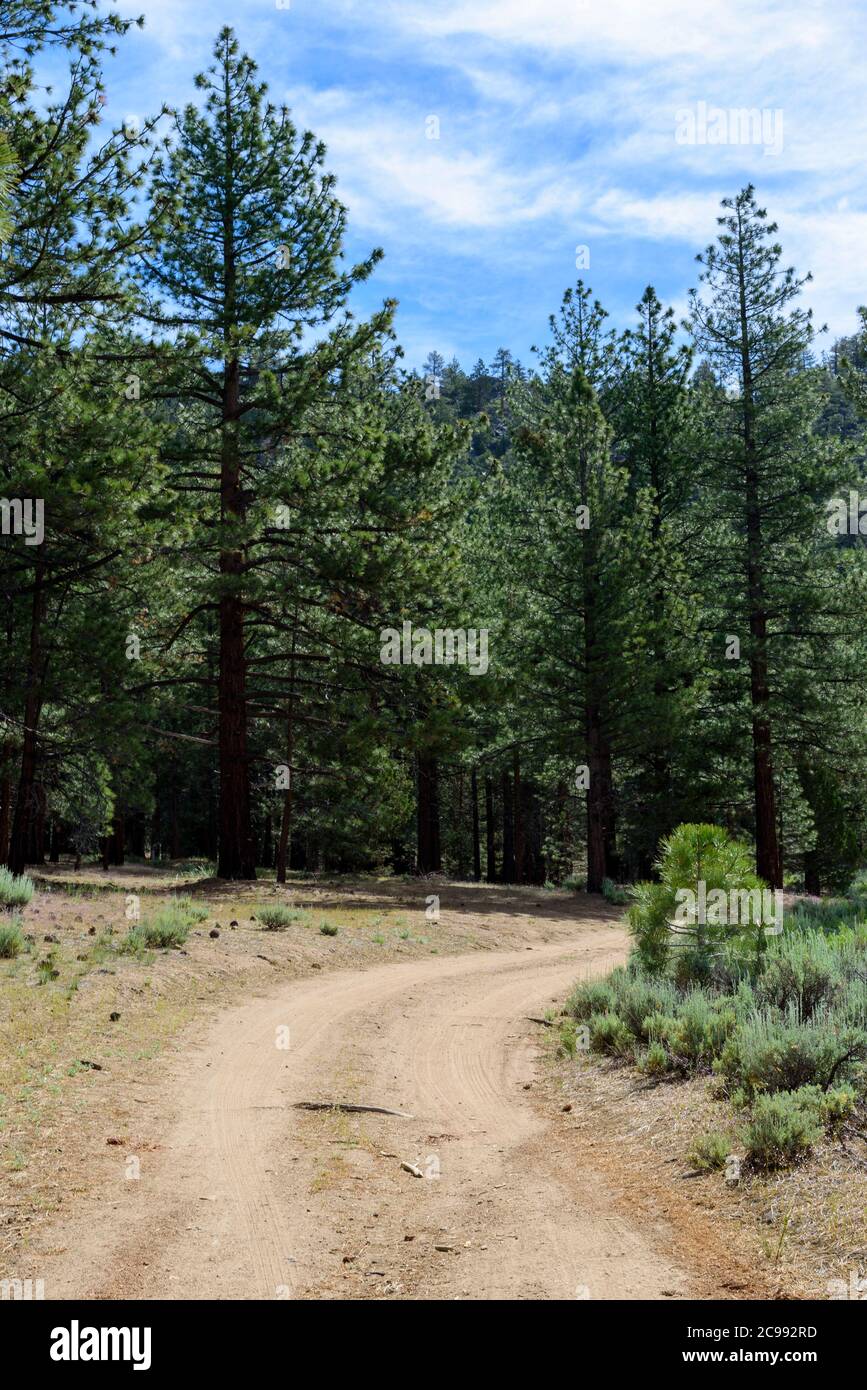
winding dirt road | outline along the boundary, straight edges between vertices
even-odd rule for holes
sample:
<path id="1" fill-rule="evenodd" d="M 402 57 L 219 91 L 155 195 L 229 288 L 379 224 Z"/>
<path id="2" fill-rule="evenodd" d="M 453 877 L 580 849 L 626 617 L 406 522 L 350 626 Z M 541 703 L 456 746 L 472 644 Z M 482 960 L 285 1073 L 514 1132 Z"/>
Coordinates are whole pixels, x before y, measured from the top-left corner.
<path id="1" fill-rule="evenodd" d="M 150 1101 L 164 1119 L 160 1142 L 136 1155 L 121 1152 L 129 1179 L 102 1190 L 65 1218 L 56 1241 L 40 1261 L 48 1297 L 143 1298 L 618 1299 L 692 1295 L 690 1274 L 666 1254 L 665 1232 L 629 1223 L 606 1182 L 554 1122 L 565 1119 L 537 1100 L 540 1028 L 526 1019 L 563 996 L 578 976 L 602 971 L 625 956 L 625 938 L 620 927 L 599 920 L 577 925 L 569 939 L 522 950 L 435 958 L 297 980 L 222 1014 L 181 1058 L 175 1074 Z M 328 1099 L 373 1103 L 405 1112 L 412 1118 L 296 1110 L 294 1102 Z M 421 1178 L 401 1167 L 402 1160 L 418 1168 Z"/>

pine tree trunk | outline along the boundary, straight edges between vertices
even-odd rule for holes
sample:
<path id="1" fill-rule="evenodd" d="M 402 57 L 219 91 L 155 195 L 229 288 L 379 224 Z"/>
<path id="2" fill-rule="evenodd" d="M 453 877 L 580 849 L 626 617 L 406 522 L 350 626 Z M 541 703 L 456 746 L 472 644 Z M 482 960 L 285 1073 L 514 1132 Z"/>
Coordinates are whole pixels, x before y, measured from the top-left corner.
<path id="1" fill-rule="evenodd" d="M 609 864 L 611 821 L 610 799 L 611 787 L 611 768 L 610 751 L 602 732 L 598 708 L 589 704 L 587 711 L 587 739 L 589 782 L 587 793 L 587 892 L 600 892 L 603 879 L 609 875 Z"/>
<path id="2" fill-rule="evenodd" d="M 294 615 L 290 656 L 290 683 L 287 725 L 287 764 L 289 785 L 284 790 L 284 795 L 280 833 L 276 857 L 276 877 L 278 883 L 286 883 L 287 865 L 291 861 L 290 840 L 293 805 L 292 768 L 294 756 L 295 664 L 298 616 L 298 608 L 296 603 Z"/>
<path id="3" fill-rule="evenodd" d="M 481 861 L 479 804 L 477 771 L 474 766 L 471 771 L 472 826 L 473 852 L 473 868 L 474 878 L 477 882 L 481 880 Z"/>
<path id="4" fill-rule="evenodd" d="M 822 887 L 820 873 L 819 853 L 817 849 L 804 851 L 803 859 L 804 875 L 804 890 L 806 894 L 817 896 L 821 894 Z"/>
<path id="5" fill-rule="evenodd" d="M 111 863 L 116 866 L 122 866 L 125 862 L 125 818 L 122 809 L 116 809 L 113 820 L 113 827 L 111 839 Z"/>
<path id="6" fill-rule="evenodd" d="M 442 868 L 440 838 L 438 782 L 438 769 L 436 759 L 419 755 L 418 760 L 417 783 L 417 865 L 419 873 L 439 872 Z"/>
<path id="7" fill-rule="evenodd" d="M 293 793 L 290 770 L 290 784 L 284 791 L 281 825 L 276 857 L 276 881 L 281 884 L 286 882 L 287 868 L 289 856 L 293 803 Z M 287 741 L 287 755 L 291 770 L 292 747 L 293 739 L 291 719 L 288 726 Z"/>
<path id="8" fill-rule="evenodd" d="M 294 871 L 306 872 L 311 857 L 309 851 L 308 836 L 296 836 L 290 838 L 289 855 L 289 868 Z"/>
<path id="9" fill-rule="evenodd" d="M 130 817 L 129 834 L 131 853 L 138 858 L 144 858 L 146 833 L 145 817 L 143 812 L 136 812 Z"/>
<path id="10" fill-rule="evenodd" d="M 761 526 L 758 503 L 758 479 L 754 468 L 747 468 L 747 485 L 748 586 L 750 642 L 750 691 L 751 695 L 756 849 L 756 872 L 773 888 L 782 887 L 782 871 L 777 830 L 771 726 L 769 710 L 770 696 L 768 673 L 767 628 L 761 562 Z"/>
<path id="11" fill-rule="evenodd" d="M 508 773 L 504 770 L 501 775 L 502 813 L 503 836 L 501 882 L 506 883 L 515 883 L 515 874 L 514 824 L 513 817 L 513 797 L 511 779 Z"/>
<path id="12" fill-rule="evenodd" d="M 36 789 L 38 751 L 38 727 L 41 715 L 43 670 L 42 627 L 46 610 L 46 599 L 44 587 L 44 561 L 38 561 L 35 567 L 31 614 L 31 622 L 21 761 L 15 808 L 7 863 L 12 873 L 21 874 L 35 852 L 36 822 L 38 811 L 38 799 Z"/>
<path id="13" fill-rule="evenodd" d="M 255 858 L 251 825 L 247 736 L 246 668 L 242 606 L 236 597 L 224 596 L 220 603 L 219 743 L 220 779 L 219 852 L 217 874 L 222 879 L 255 879 Z M 225 577 L 238 572 L 233 556 L 222 556 L 221 571 Z"/>
<path id="14" fill-rule="evenodd" d="M 231 546 L 220 553 L 220 573 L 224 587 L 219 606 L 220 658 L 218 690 L 220 793 L 218 877 L 235 880 L 255 878 L 255 852 L 251 819 L 247 726 L 246 662 L 244 632 L 244 607 L 239 591 L 243 567 L 243 552 Z M 225 526 L 241 522 L 244 512 L 236 429 L 240 406 L 238 361 L 229 361 L 225 368 L 221 473 L 221 514 Z"/>
<path id="15" fill-rule="evenodd" d="M 542 809 L 540 800 L 532 779 L 522 779 L 520 792 L 522 819 L 524 830 L 524 847 L 522 881 L 528 884 L 539 885 L 545 882 L 545 864 L 542 849 Z"/>
<path id="16" fill-rule="evenodd" d="M 467 877 L 467 862 L 466 845 L 464 837 L 464 797 L 465 777 L 462 768 L 457 775 L 457 804 L 455 820 L 457 828 L 457 834 L 453 837 L 454 855 L 454 875 L 461 880 Z"/>
<path id="17" fill-rule="evenodd" d="M 236 155 L 233 144 L 232 97 L 228 74 L 225 79 L 226 119 L 226 177 L 222 247 L 225 322 L 224 343 L 220 485 L 221 524 L 229 542 L 223 544 L 220 555 L 221 592 L 219 609 L 220 655 L 218 686 L 220 792 L 218 877 L 235 880 L 255 878 L 255 849 L 251 818 L 250 777 L 247 742 L 247 673 L 244 626 L 245 613 L 241 589 L 245 557 L 232 530 L 243 521 L 245 512 L 238 431 L 241 416 L 240 369 L 233 332 L 238 317 L 236 247 Z"/>
<path id="18" fill-rule="evenodd" d="M 485 810 L 486 832 L 486 877 L 488 883 L 496 882 L 495 829 L 493 784 L 490 776 L 485 776 Z"/>
<path id="19" fill-rule="evenodd" d="M 570 873 L 572 867 L 569 857 L 571 845 L 571 830 L 569 816 L 569 796 L 566 782 L 562 780 L 557 783 L 556 795 L 557 815 L 558 859 L 556 882 L 561 883 L 565 875 Z"/>
<path id="20" fill-rule="evenodd" d="M 612 753 L 604 722 L 604 673 L 598 669 L 600 663 L 596 629 L 598 617 L 596 561 L 590 545 L 585 545 L 582 554 L 584 616 L 584 659 L 586 688 L 585 729 L 589 783 L 587 790 L 587 892 L 600 892 L 603 880 L 611 872 L 614 850 L 614 819 Z"/>
<path id="21" fill-rule="evenodd" d="M 649 468 L 651 491 L 655 503 L 651 516 L 651 536 L 655 557 L 659 557 L 662 538 L 663 518 L 662 482 L 664 459 L 661 455 L 657 415 L 657 400 L 655 366 L 656 341 L 654 335 L 653 317 L 649 313 L 647 326 L 648 340 L 648 388 L 650 399 L 650 416 L 649 423 L 650 451 Z M 672 766 L 668 751 L 656 746 L 650 756 L 650 788 L 654 838 L 656 842 L 671 828 L 667 820 L 659 820 L 660 815 L 664 816 L 671 799 Z M 654 694 L 657 707 L 661 709 L 667 693 L 666 676 L 668 661 L 665 638 L 665 590 L 659 582 L 655 587 L 653 597 L 654 648 L 653 657 L 655 667 Z M 650 853 L 651 863 L 655 852 L 655 846 Z"/>
<path id="22" fill-rule="evenodd" d="M 12 780 L 9 769 L 10 754 L 4 749 L 2 760 L 0 779 L 0 864 L 5 863 L 8 849 L 12 814 Z"/>
<path id="23" fill-rule="evenodd" d="M 181 859 L 181 850 L 179 824 L 177 796 L 177 789 L 173 787 L 171 802 L 171 842 L 170 855 L 171 859 L 176 860 Z"/>
<path id="24" fill-rule="evenodd" d="M 525 829 L 523 796 L 519 754 L 516 749 L 513 755 L 513 803 L 514 835 L 515 883 L 524 883 L 525 837 Z"/>
<path id="25" fill-rule="evenodd" d="M 750 690 L 752 710 L 756 852 L 756 872 L 773 888 L 782 887 L 782 869 L 776 821 L 767 643 L 767 621 L 762 560 L 763 544 L 758 465 L 754 431 L 754 391 L 744 269 L 742 259 L 739 266 L 741 360 L 743 383 L 742 410 L 745 456 L 745 498 L 747 545 L 747 587 L 750 639 Z"/>

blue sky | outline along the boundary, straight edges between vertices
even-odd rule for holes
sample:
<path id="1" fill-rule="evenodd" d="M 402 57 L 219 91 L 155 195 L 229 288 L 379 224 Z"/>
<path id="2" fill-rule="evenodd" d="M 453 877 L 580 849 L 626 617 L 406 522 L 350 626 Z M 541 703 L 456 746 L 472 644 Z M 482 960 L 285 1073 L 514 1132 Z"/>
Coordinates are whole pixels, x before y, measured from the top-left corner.
<path id="1" fill-rule="evenodd" d="M 833 5 L 797 0 L 416 0 L 115 0 L 122 14 L 145 14 L 146 28 L 130 34 L 108 67 L 109 115 L 118 120 L 193 98 L 192 75 L 207 64 L 220 25 L 231 23 L 277 100 L 291 105 L 296 121 L 326 140 L 340 195 L 349 208 L 351 256 L 381 244 L 387 255 L 354 304 L 360 312 L 392 295 L 400 301 L 396 326 L 410 365 L 419 365 L 431 347 L 469 367 L 503 345 L 528 361 L 530 344 L 544 342 L 548 315 L 581 273 L 619 326 L 625 326 L 647 282 L 681 313 L 696 276 L 695 253 L 714 237 L 719 199 L 751 180 L 778 223 L 786 260 L 815 276 L 806 299 L 834 335 L 854 331 L 857 305 L 867 301 L 867 107 L 864 72 L 867 43 L 867 6 L 840 0 Z M 739 143 L 736 131 L 712 109 L 758 108 L 783 140 Z M 700 118 L 701 102 L 726 143 L 685 143 L 686 112 Z M 589 247 L 589 268 L 576 270 L 576 247 Z"/>

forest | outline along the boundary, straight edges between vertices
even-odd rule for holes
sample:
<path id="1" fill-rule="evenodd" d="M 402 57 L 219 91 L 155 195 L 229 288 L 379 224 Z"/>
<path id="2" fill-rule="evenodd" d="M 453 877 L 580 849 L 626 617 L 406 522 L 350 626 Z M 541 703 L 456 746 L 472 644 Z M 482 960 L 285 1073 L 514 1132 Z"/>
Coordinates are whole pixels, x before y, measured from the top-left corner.
<path id="1" fill-rule="evenodd" d="M 802 302 L 809 268 L 788 265 L 785 233 L 752 185 L 730 191 L 698 252 L 685 319 L 639 282 L 633 325 L 619 332 L 582 278 L 530 328 L 539 345 L 528 362 L 502 346 L 492 362 L 405 361 L 396 302 L 363 319 L 352 309 L 354 289 L 377 275 L 382 248 L 353 264 L 345 257 L 347 218 L 323 143 L 274 103 L 232 29 L 221 30 L 192 105 L 115 127 L 106 114 L 104 62 L 130 21 L 34 0 L 2 5 L 0 100 L 0 523 L 3 656 L 0 666 L 0 859 L 14 875 L 43 862 L 206 861 L 221 879 L 372 871 L 607 890 L 651 875 L 661 841 L 682 823 L 713 823 L 750 844 L 761 881 L 814 894 L 844 889 L 867 850 L 865 683 L 867 334 L 830 342 Z M 66 78 L 48 92 L 40 74 L 45 57 L 65 59 Z"/>

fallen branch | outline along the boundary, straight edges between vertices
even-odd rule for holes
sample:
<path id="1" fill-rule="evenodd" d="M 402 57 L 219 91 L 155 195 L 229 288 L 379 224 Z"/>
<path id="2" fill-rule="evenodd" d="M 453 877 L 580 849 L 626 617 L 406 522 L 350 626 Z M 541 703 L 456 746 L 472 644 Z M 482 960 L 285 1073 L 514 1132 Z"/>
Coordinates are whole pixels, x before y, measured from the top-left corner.
<path id="1" fill-rule="evenodd" d="M 528 1021 L 547 1027 L 553 1026 L 552 1021 L 542 1017 L 532 1016 L 525 1016 Z"/>
<path id="2" fill-rule="evenodd" d="M 413 1119 L 413 1116 L 405 1112 L 376 1105 L 360 1104 L 330 1101 L 322 1102 L 303 1101 L 292 1104 L 294 1108 L 312 1111 L 337 1110 L 358 1113 L 375 1113 L 409 1119 Z"/>

